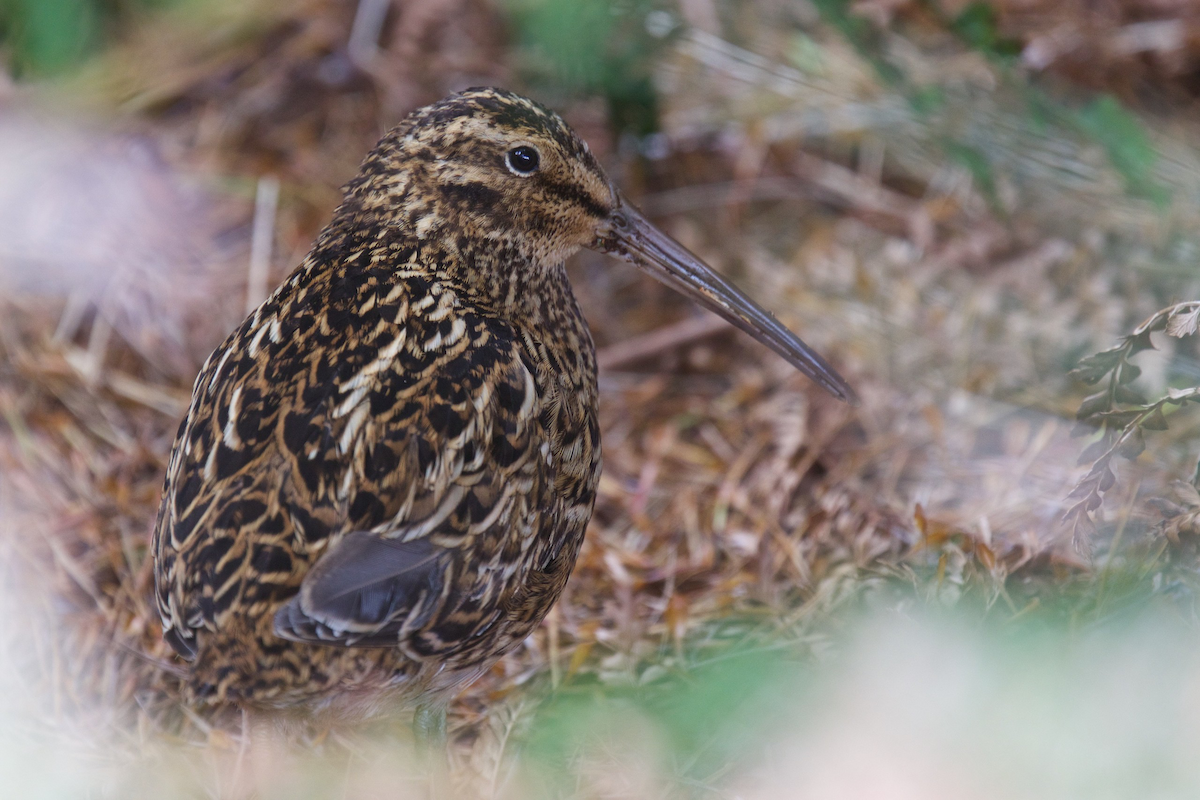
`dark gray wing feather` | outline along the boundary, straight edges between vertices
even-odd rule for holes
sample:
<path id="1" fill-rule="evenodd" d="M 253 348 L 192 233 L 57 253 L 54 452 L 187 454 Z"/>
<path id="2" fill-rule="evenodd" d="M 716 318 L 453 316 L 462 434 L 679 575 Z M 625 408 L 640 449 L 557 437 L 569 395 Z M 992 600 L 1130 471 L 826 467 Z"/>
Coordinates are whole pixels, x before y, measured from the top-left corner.
<path id="1" fill-rule="evenodd" d="M 303 580 L 299 593 L 275 613 L 274 624 L 275 635 L 296 641 L 347 646 L 396 646 L 402 630 L 422 626 L 434 612 L 443 587 L 450 554 L 425 538 L 405 542 L 359 531 L 348 534 L 322 556 Z"/>

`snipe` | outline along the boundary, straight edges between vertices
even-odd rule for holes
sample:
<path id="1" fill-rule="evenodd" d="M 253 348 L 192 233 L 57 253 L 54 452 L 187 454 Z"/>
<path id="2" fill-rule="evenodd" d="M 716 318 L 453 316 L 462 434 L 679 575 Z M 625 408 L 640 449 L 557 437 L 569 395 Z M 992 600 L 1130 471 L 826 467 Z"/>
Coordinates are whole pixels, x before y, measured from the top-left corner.
<path id="1" fill-rule="evenodd" d="M 193 702 L 275 707 L 366 706 L 396 696 L 435 707 L 527 637 L 555 602 L 572 570 L 592 508 L 601 463 L 593 341 L 566 279 L 562 262 L 583 246 L 620 256 L 695 299 L 763 342 L 840 399 L 853 401 L 853 392 L 834 370 L 779 322 L 644 218 L 606 177 L 587 147 L 556 114 L 525 98 L 498 89 L 472 89 L 412 113 L 368 155 L 331 221 L 299 268 L 213 352 L 201 370 L 171 455 L 153 542 L 157 598 L 167 642 L 191 664 L 188 693 Z"/>

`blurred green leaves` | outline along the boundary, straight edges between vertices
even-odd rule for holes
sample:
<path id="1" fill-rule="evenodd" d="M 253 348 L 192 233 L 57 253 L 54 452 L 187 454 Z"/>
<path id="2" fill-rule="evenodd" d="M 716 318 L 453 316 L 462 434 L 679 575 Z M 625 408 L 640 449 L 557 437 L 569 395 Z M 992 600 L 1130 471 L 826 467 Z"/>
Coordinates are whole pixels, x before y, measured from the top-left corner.
<path id="1" fill-rule="evenodd" d="M 994 210 L 1001 210 L 1001 205 L 998 198 L 995 173 L 991 162 L 986 154 L 979 148 L 951 140 L 947 140 L 944 145 L 945 151 L 949 157 L 967 169 L 970 174 L 992 206 Z"/>
<path id="2" fill-rule="evenodd" d="M 0 58 L 6 59 L 9 67 L 17 77 L 41 77 L 61 74 L 76 66 L 99 48 L 108 32 L 122 20 L 151 9 L 172 4 L 178 0 L 0 0 Z"/>
<path id="3" fill-rule="evenodd" d="M 646 759 L 669 755 L 675 779 L 705 783 L 721 765 L 751 758 L 771 732 L 786 723 L 785 712 L 802 696 L 809 670 L 798 665 L 796 648 L 763 647 L 725 650 L 689 666 L 685 675 L 676 675 L 634 688 L 609 687 L 598 683 L 581 684 L 559 691 L 538 710 L 528 750 L 541 776 L 566 782 L 588 754 L 619 751 L 623 747 Z M 647 765 L 662 771 L 665 763 Z"/>
<path id="4" fill-rule="evenodd" d="M 1152 200 L 1159 205 L 1165 205 L 1169 198 L 1168 191 L 1153 180 L 1152 173 L 1157 161 L 1157 154 L 1142 123 L 1110 94 L 1097 98 L 1073 115 L 1076 126 L 1105 149 L 1110 162 L 1126 181 L 1130 191 Z"/>
<path id="5" fill-rule="evenodd" d="M 58 73 L 77 63 L 91 51 L 97 42 L 99 30 L 100 5 L 94 0 L 0 0 L 0 38 L 4 43 L 13 70 L 19 75 L 46 75 Z"/>
<path id="6" fill-rule="evenodd" d="M 896 86 L 904 83 L 905 77 L 899 68 L 885 58 L 880 32 L 864 18 L 855 13 L 851 0 L 813 0 L 813 4 L 817 9 L 824 21 L 839 32 L 853 46 L 860 56 L 870 63 L 882 81 L 889 86 Z"/>
<path id="7" fill-rule="evenodd" d="M 1010 89 L 1026 97 L 1028 124 L 1039 131 L 1056 128 L 1085 145 L 1097 144 L 1130 193 L 1164 208 L 1171 200 L 1169 191 L 1154 175 L 1159 156 L 1142 121 L 1111 94 L 1096 95 L 1082 106 L 1056 96 L 1034 84 L 1019 66 L 1020 42 L 1002 34 L 994 4 L 977 0 L 951 14 L 944 12 L 940 3 L 928 0 L 927 8 L 969 48 L 986 56 Z M 888 42 L 891 31 L 871 23 L 861 15 L 850 0 L 812 0 L 824 22 L 839 33 L 874 68 L 881 82 L 890 90 L 904 95 L 917 115 L 927 119 L 945 111 L 947 98 L 936 83 L 921 85 L 912 80 L 901 60 L 892 58 Z M 942 143 L 946 155 L 969 171 L 995 208 L 999 208 L 996 192 L 996 165 L 985 149 L 977 144 L 948 137 Z"/>
<path id="8" fill-rule="evenodd" d="M 1143 572 L 1133 594 L 1116 585 L 1101 614 L 1082 611 L 1098 598 L 1066 594 L 1015 613 L 1006 605 L 959 604 L 952 609 L 901 594 L 880 596 L 820 634 L 822 656 L 814 659 L 799 642 L 735 649 L 692 661 L 686 672 L 636 687 L 618 688 L 598 682 L 570 684 L 540 705 L 519 748 L 529 790 L 517 796 L 533 798 L 633 797 L 827 797 L 831 786 L 845 787 L 847 797 L 864 785 L 908 787 L 907 796 L 940 797 L 948 779 L 958 792 L 982 798 L 1134 797 L 1169 789 L 1155 796 L 1192 797 L 1200 779 L 1191 754 L 1197 716 L 1186 701 L 1200 642 L 1165 602 L 1145 602 L 1149 582 Z M 1123 584 L 1134 572 L 1119 567 L 1108 579 Z M 1093 575 L 1081 579 L 1095 589 L 1105 582 Z M 863 785 L 866 773 L 887 778 Z"/>
<path id="9" fill-rule="evenodd" d="M 950 27 L 957 34 L 972 48 L 995 57 L 1008 58 L 1019 55 L 1021 47 L 1019 42 L 1004 37 L 1000 34 L 994 8 L 988 3 L 976 1 L 969 4 L 952 20 Z"/>
<path id="10" fill-rule="evenodd" d="M 600 95 L 606 99 L 611 124 L 617 132 L 646 134 L 657 130 L 658 101 L 651 77 L 652 60 L 661 42 L 647 31 L 647 17 L 657 9 L 653 0 L 626 0 L 611 3 L 604 0 L 510 0 L 509 5 L 516 33 L 515 42 L 531 81 L 561 93 L 575 95 Z"/>
<path id="11" fill-rule="evenodd" d="M 1056 125 L 1072 131 L 1102 148 L 1110 164 L 1121 175 L 1130 194 L 1151 200 L 1161 208 L 1171 200 L 1169 190 L 1155 179 L 1154 172 L 1158 162 L 1158 154 L 1145 126 L 1135 113 L 1126 108 L 1116 97 L 1106 94 L 1098 96 L 1081 106 L 1071 106 L 1034 87 L 1026 87 L 1024 93 L 1028 106 L 1028 118 L 1031 124 L 1044 128 Z"/>

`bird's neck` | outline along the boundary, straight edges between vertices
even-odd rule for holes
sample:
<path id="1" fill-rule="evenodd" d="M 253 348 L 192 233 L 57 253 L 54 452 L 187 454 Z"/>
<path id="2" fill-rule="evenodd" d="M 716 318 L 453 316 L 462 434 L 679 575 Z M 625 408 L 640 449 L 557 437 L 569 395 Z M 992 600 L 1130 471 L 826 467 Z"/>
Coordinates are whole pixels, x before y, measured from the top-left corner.
<path id="1" fill-rule="evenodd" d="M 360 212 L 355 214 L 339 214 L 318 240 L 314 250 L 313 266 L 340 273 L 341 282 L 388 281 L 388 273 L 416 274 L 452 289 L 466 302 L 508 323 L 546 353 L 582 352 L 585 357 L 584 372 L 594 375 L 594 349 L 589 331 L 570 286 L 562 263 L 539 264 L 513 239 L 474 237 L 448 225 L 414 222 L 393 216 L 384 224 L 371 224 L 370 215 Z"/>
<path id="2" fill-rule="evenodd" d="M 510 324 L 523 338 L 532 355 L 560 380 L 578 381 L 581 385 L 570 387 L 575 391 L 592 389 L 596 373 L 594 347 L 589 328 L 576 300 L 562 263 L 546 265 L 532 263 L 520 254 L 491 242 L 485 242 L 479 247 L 468 246 L 460 251 L 461 269 L 454 272 L 455 288 L 476 305 L 487 308 Z"/>

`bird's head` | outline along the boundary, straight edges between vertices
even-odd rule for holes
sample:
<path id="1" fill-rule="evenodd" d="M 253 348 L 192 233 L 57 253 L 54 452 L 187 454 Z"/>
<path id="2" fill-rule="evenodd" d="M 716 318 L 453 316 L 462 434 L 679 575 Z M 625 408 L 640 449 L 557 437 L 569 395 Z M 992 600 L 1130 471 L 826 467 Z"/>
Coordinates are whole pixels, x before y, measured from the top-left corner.
<path id="1" fill-rule="evenodd" d="M 522 96 L 495 88 L 473 88 L 412 112 L 368 157 L 346 195 L 356 210 L 380 220 L 395 219 L 417 237 L 487 246 L 498 258 L 491 263 L 510 264 L 513 269 L 553 270 L 583 246 L 619 256 L 707 307 L 771 348 L 838 398 L 856 403 L 855 394 L 835 370 L 775 318 L 644 217 L 615 187 L 581 138 L 557 114 Z"/>
<path id="2" fill-rule="evenodd" d="M 421 238 L 463 236 L 470 240 L 486 240 L 498 248 L 512 248 L 519 256 L 508 261 L 515 266 L 552 269 L 595 238 L 597 229 L 620 203 L 617 192 L 588 148 L 557 114 L 524 97 L 499 89 L 475 87 L 413 112 L 368 157 L 350 191 L 361 190 L 362 203 L 386 206 L 403 213 L 405 223 Z"/>

